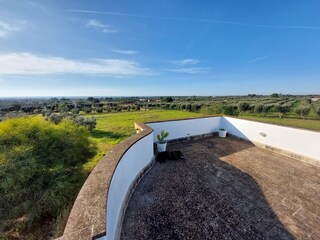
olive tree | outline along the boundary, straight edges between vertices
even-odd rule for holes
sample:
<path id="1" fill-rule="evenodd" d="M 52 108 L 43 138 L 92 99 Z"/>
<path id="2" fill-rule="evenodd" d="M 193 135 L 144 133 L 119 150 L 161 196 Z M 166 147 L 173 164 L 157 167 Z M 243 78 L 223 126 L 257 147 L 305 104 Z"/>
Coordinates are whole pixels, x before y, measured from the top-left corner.
<path id="1" fill-rule="evenodd" d="M 309 115 L 311 108 L 308 106 L 301 106 L 299 107 L 295 110 L 297 114 L 298 114 L 304 119 Z"/>
<path id="2" fill-rule="evenodd" d="M 283 115 L 284 114 L 290 111 L 290 110 L 289 106 L 285 105 L 276 104 L 274 105 L 274 109 L 278 114 L 279 118 L 281 119 Z"/>
<path id="3" fill-rule="evenodd" d="M 250 109 L 250 104 L 247 102 L 240 102 L 238 106 L 240 116 L 241 114 L 242 116 L 242 113 Z"/>

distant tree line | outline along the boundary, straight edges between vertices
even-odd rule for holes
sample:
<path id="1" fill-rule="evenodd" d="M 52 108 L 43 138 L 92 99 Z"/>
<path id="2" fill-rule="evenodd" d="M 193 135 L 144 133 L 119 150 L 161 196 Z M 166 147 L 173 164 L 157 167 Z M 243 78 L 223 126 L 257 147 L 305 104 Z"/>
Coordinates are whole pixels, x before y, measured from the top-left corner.
<path id="1" fill-rule="evenodd" d="M 0 119 L 33 114 L 41 114 L 53 122 L 58 123 L 61 119 L 66 118 L 75 120 L 78 124 L 82 124 L 91 130 L 94 120 L 81 119 L 82 115 L 89 114 L 97 114 L 128 111 L 144 111 L 152 109 L 178 110 L 187 111 L 202 112 L 206 114 L 218 114 L 233 115 L 254 114 L 258 116 L 266 116 L 271 114 L 275 114 L 280 118 L 290 113 L 292 116 L 296 115 L 297 117 L 306 118 L 310 116 L 320 116 L 320 101 L 313 101 L 313 96 L 300 96 L 286 95 L 279 93 L 274 93 L 268 96 L 252 94 L 245 96 L 231 96 L 215 97 L 211 96 L 201 97 L 197 96 L 181 97 L 168 96 L 164 97 L 126 97 L 120 98 L 114 97 L 98 98 L 94 97 L 78 98 L 25 99 L 0 100 Z"/>

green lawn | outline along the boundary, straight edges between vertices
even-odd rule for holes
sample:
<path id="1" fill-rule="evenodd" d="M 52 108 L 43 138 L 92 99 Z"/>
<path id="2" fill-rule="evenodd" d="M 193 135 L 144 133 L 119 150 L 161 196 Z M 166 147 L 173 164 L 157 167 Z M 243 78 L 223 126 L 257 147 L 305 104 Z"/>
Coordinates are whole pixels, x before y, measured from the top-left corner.
<path id="1" fill-rule="evenodd" d="M 150 110 L 148 111 L 122 112 L 116 113 L 101 114 L 97 114 L 85 115 L 89 117 L 94 116 L 97 120 L 97 124 L 96 128 L 92 132 L 92 138 L 97 144 L 98 150 L 98 154 L 89 162 L 85 166 L 86 169 L 90 171 L 103 156 L 107 152 L 111 150 L 111 148 L 120 142 L 135 134 L 134 122 L 146 122 L 164 120 L 184 118 L 189 118 L 202 116 L 204 114 L 185 111 L 171 110 Z"/>
<path id="2" fill-rule="evenodd" d="M 320 120 L 313 120 L 305 119 L 307 120 L 302 119 L 290 118 L 284 118 L 280 119 L 279 117 L 266 117 L 250 116 L 246 115 L 248 116 L 240 116 L 239 118 L 245 119 L 258 121 L 267 123 L 271 123 L 281 125 L 295 127 L 313 130 L 320 131 Z"/>

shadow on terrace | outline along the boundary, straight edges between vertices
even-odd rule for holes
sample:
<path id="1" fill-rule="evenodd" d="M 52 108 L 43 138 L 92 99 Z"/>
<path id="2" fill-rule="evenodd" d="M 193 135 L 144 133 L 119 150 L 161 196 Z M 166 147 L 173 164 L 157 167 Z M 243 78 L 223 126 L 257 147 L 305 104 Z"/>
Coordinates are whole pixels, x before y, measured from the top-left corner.
<path id="1" fill-rule="evenodd" d="M 143 178 L 133 193 L 124 218 L 121 235 L 121 239 L 162 239 L 194 239 L 293 239 L 297 238 L 312 239 L 318 236 L 317 224 L 320 219 L 316 214 L 319 209 L 319 205 L 316 201 L 317 197 L 311 188 L 299 189 L 303 184 L 313 182 L 315 172 L 319 175 L 319 169 L 311 165 L 258 148 L 250 143 L 230 137 L 223 139 L 215 137 L 206 138 L 169 145 L 169 150 L 180 150 L 186 158 L 185 160 L 167 161 L 161 164 L 157 162 Z"/>

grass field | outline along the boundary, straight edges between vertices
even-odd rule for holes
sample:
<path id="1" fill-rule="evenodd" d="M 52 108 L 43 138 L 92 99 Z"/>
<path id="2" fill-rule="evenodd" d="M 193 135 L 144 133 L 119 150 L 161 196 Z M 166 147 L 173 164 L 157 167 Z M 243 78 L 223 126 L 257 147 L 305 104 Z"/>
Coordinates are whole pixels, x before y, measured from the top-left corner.
<path id="1" fill-rule="evenodd" d="M 286 126 L 301 128 L 312 130 L 320 131 L 320 120 L 301 119 L 291 118 L 281 118 L 281 119 L 278 117 L 268 117 L 248 116 L 241 116 L 239 118 L 257 121 L 274 124 Z"/>
<path id="2" fill-rule="evenodd" d="M 85 165 L 85 169 L 91 171 L 98 161 L 103 157 L 105 153 L 111 150 L 111 148 L 120 142 L 135 134 L 134 122 L 143 122 L 164 120 L 184 118 L 189 118 L 203 116 L 203 114 L 199 113 L 185 111 L 171 110 L 151 110 L 147 111 L 124 112 L 104 114 L 86 115 L 90 117 L 92 116 L 97 119 L 97 124 L 96 128 L 92 132 L 92 138 L 97 144 L 98 150 L 98 154 L 90 161 Z"/>

